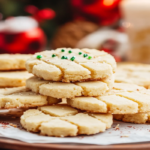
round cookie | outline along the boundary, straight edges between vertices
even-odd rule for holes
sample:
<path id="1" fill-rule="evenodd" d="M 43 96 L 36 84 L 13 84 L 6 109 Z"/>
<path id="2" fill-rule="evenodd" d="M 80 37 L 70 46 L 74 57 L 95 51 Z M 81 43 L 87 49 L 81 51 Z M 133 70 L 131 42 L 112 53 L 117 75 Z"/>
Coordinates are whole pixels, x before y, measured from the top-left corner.
<path id="1" fill-rule="evenodd" d="M 60 48 L 53 51 L 46 51 L 38 53 L 37 53 L 28 60 L 27 60 L 26 64 L 26 68 L 28 72 L 33 74 L 38 77 L 42 78 L 45 80 L 58 81 L 67 82 L 71 82 L 95 80 L 105 79 L 111 77 L 115 71 L 116 65 L 114 58 L 110 55 L 102 51 L 85 49 L 78 49 L 64 48 Z"/>
<path id="2" fill-rule="evenodd" d="M 136 84 L 140 86 L 142 86 L 146 88 L 149 88 L 150 84 L 150 66 L 149 64 L 133 63 L 119 63 L 117 66 L 117 70 L 115 76 L 115 82 L 122 83 L 131 83 Z"/>
<path id="3" fill-rule="evenodd" d="M 79 97 L 68 99 L 67 100 L 67 104 L 78 109 L 79 109 L 90 112 L 101 113 L 123 114 L 127 114 L 144 113 L 148 112 L 150 109 L 150 91 L 144 88 L 137 85 L 132 84 L 120 83 L 115 83 L 113 89 L 101 96 L 95 97 Z"/>
<path id="4" fill-rule="evenodd" d="M 41 79 L 37 77 L 32 77 L 28 79 L 27 79 L 26 83 L 26 87 L 33 91 L 34 92 L 39 93 L 43 95 L 50 96 L 56 98 L 72 98 L 78 96 L 99 96 L 104 94 L 104 93 L 112 88 L 112 86 L 109 86 L 112 84 L 113 80 L 107 81 L 109 80 L 96 81 L 92 81 L 80 82 L 72 83 L 54 82 L 46 81 Z"/>
<path id="5" fill-rule="evenodd" d="M 113 118 L 116 120 L 126 122 L 140 124 L 150 123 L 150 114 L 148 111 L 147 113 L 143 113 L 131 114 L 127 114 L 123 115 L 117 114 L 113 115 Z"/>
<path id="6" fill-rule="evenodd" d="M 36 132 L 40 132 L 40 134 L 45 135 L 58 137 L 75 136 L 83 134 L 88 135 L 95 134 L 100 132 L 104 132 L 107 129 L 111 127 L 112 123 L 112 115 L 110 114 L 94 114 L 88 113 L 90 114 L 85 113 L 81 113 L 77 110 L 67 105 L 61 104 L 56 105 L 40 107 L 38 111 L 37 109 L 27 110 L 21 117 L 21 121 L 20 121 L 22 125 L 27 131 Z"/>
<path id="7" fill-rule="evenodd" d="M 0 65 L 1 63 L 0 68 L 0 70 L 3 71 L 14 70 L 18 70 L 25 69 L 25 64 L 26 60 L 30 58 L 32 55 L 26 54 L 0 54 Z"/>
<path id="8" fill-rule="evenodd" d="M 119 120 L 120 121 L 133 123 L 142 124 L 150 122 L 150 113 L 148 112 L 144 113 L 140 113 L 132 114 L 114 114 L 113 117 L 115 120 Z M 123 83 L 115 83 L 113 88 L 117 91 L 121 90 L 122 91 L 134 92 L 139 91 L 137 92 L 141 93 L 145 95 L 149 95 L 150 97 L 150 90 L 148 90 L 141 86 L 135 85 L 137 84 Z M 144 96 L 143 97 L 144 99 Z"/>
<path id="9" fill-rule="evenodd" d="M 14 87 L 25 86 L 26 80 L 27 79 L 33 75 L 31 74 L 30 74 L 26 71 L 11 71 L 9 72 L 0 72 L 0 87 Z"/>
<path id="10" fill-rule="evenodd" d="M 0 89 L 0 109 L 18 108 L 22 108 L 35 107 L 39 106 L 55 104 L 61 102 L 61 100 L 59 99 L 55 99 L 51 97 L 44 96 L 39 94 L 37 94 L 28 90 L 24 87 L 17 87 L 19 88 L 14 88 Z"/>

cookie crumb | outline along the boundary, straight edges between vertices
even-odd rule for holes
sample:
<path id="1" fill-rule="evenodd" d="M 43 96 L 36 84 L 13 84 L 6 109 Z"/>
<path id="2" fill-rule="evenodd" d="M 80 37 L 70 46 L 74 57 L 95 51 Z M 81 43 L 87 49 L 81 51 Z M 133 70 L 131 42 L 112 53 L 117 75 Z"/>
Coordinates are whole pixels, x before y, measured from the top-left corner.
<path id="1" fill-rule="evenodd" d="M 17 125 L 13 124 L 14 123 L 9 123 L 10 126 L 17 128 Z"/>
<path id="2" fill-rule="evenodd" d="M 120 136 L 121 138 L 124 137 L 130 137 L 127 135 L 124 135 Z"/>
<path id="3" fill-rule="evenodd" d="M 119 130 L 119 124 L 117 124 L 115 128 L 115 130 Z"/>

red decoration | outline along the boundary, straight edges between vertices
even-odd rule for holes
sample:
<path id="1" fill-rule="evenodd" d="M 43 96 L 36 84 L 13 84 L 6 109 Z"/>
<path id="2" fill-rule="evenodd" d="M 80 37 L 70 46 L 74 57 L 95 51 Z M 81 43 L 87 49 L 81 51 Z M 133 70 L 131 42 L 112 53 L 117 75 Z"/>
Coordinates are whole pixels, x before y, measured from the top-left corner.
<path id="1" fill-rule="evenodd" d="M 33 29 L 25 32 L 19 33 L 8 33 L 6 32 L 0 33 L 0 52 L 7 53 L 35 53 L 35 52 L 43 50 L 44 47 L 46 43 L 46 39 L 44 34 L 42 30 L 39 28 L 35 28 Z"/>
<path id="2" fill-rule="evenodd" d="M 102 25 L 107 25 L 111 24 L 115 22 L 120 18 L 119 7 L 118 8 L 119 2 L 122 0 L 72 0 L 71 2 L 73 6 L 74 10 L 74 15 L 76 19 L 86 19 L 97 22 L 98 23 Z"/>
<path id="3" fill-rule="evenodd" d="M 52 9 L 48 8 L 47 8 L 40 10 L 35 6 L 34 5 L 30 5 L 25 8 L 26 13 L 27 11 L 28 13 L 33 15 L 33 19 L 34 18 L 39 22 L 41 22 L 45 20 L 49 20 L 54 18 L 55 17 L 55 13 Z"/>
<path id="4" fill-rule="evenodd" d="M 36 6 L 32 5 L 27 5 L 29 6 L 25 7 L 25 11 L 28 12 L 28 13 L 33 15 L 38 12 L 38 8 Z"/>
<path id="5" fill-rule="evenodd" d="M 100 50 L 102 50 L 114 56 L 114 57 L 116 61 L 117 62 L 123 61 L 122 60 L 121 56 L 117 55 L 116 50 L 117 52 L 117 47 L 119 46 L 119 42 L 116 42 L 118 41 L 111 39 L 109 39 L 105 41 L 101 46 Z"/>
<path id="6" fill-rule="evenodd" d="M 44 20 L 49 20 L 54 18 L 55 16 L 55 12 L 53 10 L 49 9 L 45 9 L 38 11 L 34 16 L 34 17 L 38 22 L 42 22 Z"/>
<path id="7" fill-rule="evenodd" d="M 46 44 L 46 38 L 44 33 L 40 27 L 38 27 L 38 22 L 43 22 L 44 20 L 48 20 L 54 18 L 55 14 L 55 12 L 54 11 L 50 9 L 46 9 L 38 10 L 38 8 L 32 5 L 30 5 L 25 8 L 26 9 L 24 10 L 33 15 L 33 18 L 29 17 L 10 17 L 4 21 L 1 21 L 0 24 L 0 53 L 35 53 L 35 52 L 43 50 Z"/>

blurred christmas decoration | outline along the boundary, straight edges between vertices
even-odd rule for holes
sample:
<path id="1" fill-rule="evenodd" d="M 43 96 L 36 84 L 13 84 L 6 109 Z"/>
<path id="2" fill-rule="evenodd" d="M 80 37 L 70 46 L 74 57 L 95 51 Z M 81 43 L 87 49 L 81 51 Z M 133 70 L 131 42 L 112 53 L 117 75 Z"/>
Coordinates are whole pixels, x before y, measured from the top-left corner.
<path id="1" fill-rule="evenodd" d="M 51 43 L 51 47 L 55 49 L 61 47 L 68 47 L 75 48 L 77 44 L 82 38 L 91 33 L 92 33 L 98 29 L 99 29 L 99 25 L 96 24 L 91 22 L 85 21 L 71 21 L 73 22 L 69 22 L 64 25 L 63 26 L 59 28 L 54 37 Z"/>
<path id="2" fill-rule="evenodd" d="M 74 20 L 71 22 L 69 22 L 59 28 L 54 37 L 52 41 L 51 46 L 53 48 L 63 47 L 80 48 L 86 48 L 84 47 L 102 50 L 111 54 L 116 58 L 116 61 L 120 61 L 123 60 L 126 54 L 125 53 L 127 46 L 128 39 L 125 33 L 119 31 L 121 25 L 119 21 L 121 16 L 120 14 L 119 7 L 121 0 L 71 0 L 71 4 L 73 9 Z"/>
<path id="3" fill-rule="evenodd" d="M 76 19 L 80 19 L 89 20 L 97 23 L 101 25 L 109 25 L 115 23 L 120 17 L 119 4 L 121 0 L 71 0 L 71 2 L 74 12 L 74 18 Z"/>
<path id="4" fill-rule="evenodd" d="M 25 16 L 17 17 L 10 17 L 3 21 L 0 21 L 0 53 L 35 53 L 35 52 L 43 50 L 46 44 L 46 38 L 44 33 L 42 29 L 38 26 L 38 22 L 40 22 L 48 19 L 48 20 L 53 18 L 55 15 L 54 11 L 50 10 L 52 9 L 47 9 L 39 10 L 35 7 L 33 6 L 30 6 L 26 7 L 26 11 L 27 11 L 33 15 L 33 17 L 23 17 Z"/>
<path id="5" fill-rule="evenodd" d="M 86 36 L 77 43 L 76 47 L 80 48 L 84 48 L 87 47 L 93 49 L 97 49 L 102 50 L 108 53 L 109 53 L 114 56 L 117 62 L 124 60 L 125 60 L 126 56 L 126 51 L 128 48 L 128 38 L 126 34 L 122 32 L 112 29 L 106 28 L 102 28 Z"/>
<path id="6" fill-rule="evenodd" d="M 123 32 L 118 31 L 113 29 L 101 27 L 98 25 L 91 22 L 83 21 L 74 21 L 66 24 L 59 29 L 53 40 L 51 44 L 52 48 L 66 47 L 77 48 L 87 48 L 103 50 L 113 55 L 118 62 L 124 60 L 126 55 L 126 51 L 128 48 L 128 39 L 127 35 Z"/>
<path id="7" fill-rule="evenodd" d="M 35 19 L 39 22 L 41 22 L 47 20 L 53 19 L 55 16 L 55 12 L 51 9 L 47 8 L 40 10 L 36 7 L 34 5 L 30 5 L 26 7 L 25 10 L 27 12 L 32 15 L 34 19 Z"/>
<path id="8" fill-rule="evenodd" d="M 127 32 L 130 42 L 130 47 L 128 51 L 127 60 L 130 61 L 134 61 L 144 63 L 150 63 L 150 18 L 150 0 L 127 0 L 122 2 L 120 6 L 120 9 L 122 12 L 124 19 L 124 24 L 123 24 Z"/>

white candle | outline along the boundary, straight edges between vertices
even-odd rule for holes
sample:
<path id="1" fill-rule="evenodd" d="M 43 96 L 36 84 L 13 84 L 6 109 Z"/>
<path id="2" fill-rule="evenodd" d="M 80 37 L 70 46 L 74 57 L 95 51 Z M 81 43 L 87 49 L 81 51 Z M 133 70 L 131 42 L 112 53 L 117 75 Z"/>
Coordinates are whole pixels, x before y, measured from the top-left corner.
<path id="1" fill-rule="evenodd" d="M 131 47 L 128 53 L 128 60 L 133 61 L 141 62 L 146 63 L 150 63 L 150 0 L 126 0 L 122 1 L 121 5 L 120 5 L 122 13 L 123 16 L 125 21 L 124 24 L 125 27 L 128 35 L 129 36 L 130 44 Z"/>

